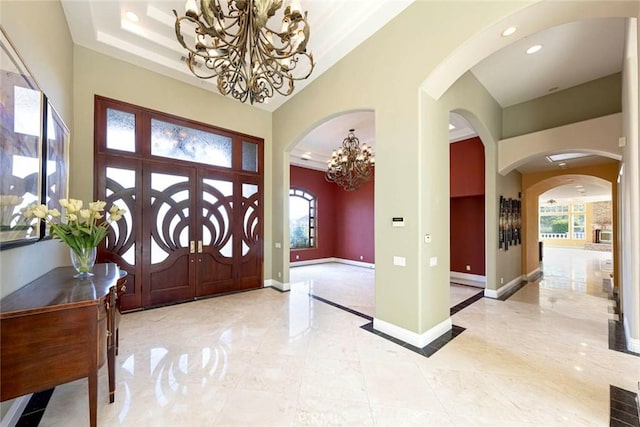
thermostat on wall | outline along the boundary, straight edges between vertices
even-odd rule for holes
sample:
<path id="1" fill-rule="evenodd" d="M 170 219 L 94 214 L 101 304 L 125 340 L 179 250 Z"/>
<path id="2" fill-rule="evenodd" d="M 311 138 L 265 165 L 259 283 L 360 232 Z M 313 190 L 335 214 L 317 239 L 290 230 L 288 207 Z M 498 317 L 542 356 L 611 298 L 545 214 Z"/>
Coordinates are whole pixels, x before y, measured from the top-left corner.
<path id="1" fill-rule="evenodd" d="M 404 218 L 402 217 L 393 217 L 392 220 L 392 226 L 395 227 L 404 227 Z"/>

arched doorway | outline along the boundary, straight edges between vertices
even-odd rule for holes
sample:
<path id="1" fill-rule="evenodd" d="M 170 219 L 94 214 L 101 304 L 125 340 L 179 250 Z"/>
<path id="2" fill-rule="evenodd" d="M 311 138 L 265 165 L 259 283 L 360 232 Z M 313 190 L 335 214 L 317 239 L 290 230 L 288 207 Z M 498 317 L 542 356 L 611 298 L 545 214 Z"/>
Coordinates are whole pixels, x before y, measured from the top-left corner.
<path id="1" fill-rule="evenodd" d="M 326 119 L 309 131 L 291 148 L 289 176 L 290 191 L 289 214 L 290 234 L 289 238 L 290 286 L 303 286 L 310 295 L 365 314 L 372 317 L 375 311 L 374 192 L 374 176 L 357 188 L 348 191 L 326 178 L 327 162 L 338 149 L 351 129 L 362 147 L 366 145 L 375 151 L 375 116 L 372 110 L 344 112 Z M 306 215 L 295 212 L 301 194 L 312 195 L 313 199 Z M 300 219 L 314 235 L 301 247 L 295 238 L 300 232 Z"/>
<path id="2" fill-rule="evenodd" d="M 484 144 L 471 125 L 462 114 L 450 112 L 449 119 L 450 139 L 450 269 L 451 305 L 454 306 L 471 297 L 486 287 L 485 224 L 485 161 Z"/>
<path id="3" fill-rule="evenodd" d="M 540 250 L 539 245 L 541 234 L 539 217 L 540 213 L 540 197 L 553 189 L 573 189 L 575 193 L 573 200 L 596 201 L 607 199 L 611 200 L 611 241 L 613 252 L 613 269 L 614 283 L 618 273 L 616 250 L 618 244 L 615 230 L 617 230 L 617 172 L 618 168 L 617 163 L 604 163 L 598 167 L 591 167 L 586 170 L 569 170 L 565 173 L 559 172 L 555 174 L 533 174 L 525 175 L 523 179 L 523 187 L 525 202 L 523 214 L 525 249 L 525 253 L 523 257 L 523 268 L 529 277 L 535 277 L 539 271 L 540 259 Z M 606 188 L 610 191 L 607 198 L 602 197 L 591 199 L 582 196 L 577 190 L 586 186 L 593 188 Z M 585 231 L 589 235 L 582 239 L 585 243 L 596 240 L 593 235 L 594 226 L 603 227 L 595 222 L 587 220 Z M 545 205 L 552 205 L 561 198 L 552 194 L 543 200 Z M 564 198 L 569 202 L 568 192 Z M 580 240 L 570 239 L 574 241 Z"/>

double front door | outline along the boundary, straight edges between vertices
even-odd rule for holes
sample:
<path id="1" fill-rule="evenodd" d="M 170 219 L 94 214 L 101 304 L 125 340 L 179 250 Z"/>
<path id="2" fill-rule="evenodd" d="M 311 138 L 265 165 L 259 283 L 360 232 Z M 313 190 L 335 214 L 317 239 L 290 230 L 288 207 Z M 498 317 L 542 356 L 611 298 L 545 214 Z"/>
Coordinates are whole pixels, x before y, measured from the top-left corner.
<path id="1" fill-rule="evenodd" d="M 259 174 L 245 173 L 174 160 L 170 161 L 149 156 L 142 158 L 108 155 L 96 155 L 96 198 L 107 201 L 107 206 L 115 204 L 127 211 L 123 220 L 115 222 L 99 254 L 102 261 L 115 261 L 129 273 L 126 293 L 122 297 L 123 310 L 150 307 L 212 295 L 261 287 L 263 258 L 262 235 L 262 178 Z"/>

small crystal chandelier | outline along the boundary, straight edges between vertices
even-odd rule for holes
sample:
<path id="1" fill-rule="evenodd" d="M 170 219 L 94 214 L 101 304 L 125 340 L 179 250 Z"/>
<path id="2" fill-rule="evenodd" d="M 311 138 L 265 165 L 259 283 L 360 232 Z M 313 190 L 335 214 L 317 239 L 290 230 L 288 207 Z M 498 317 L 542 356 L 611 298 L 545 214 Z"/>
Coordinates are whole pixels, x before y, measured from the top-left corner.
<path id="1" fill-rule="evenodd" d="M 375 158 L 370 147 L 365 144 L 360 145 L 358 138 L 354 135 L 354 129 L 350 129 L 348 135 L 343 141 L 341 147 L 332 152 L 332 156 L 328 162 L 328 169 L 325 175 L 326 180 L 335 183 L 347 191 L 358 190 L 364 183 L 368 182 L 373 174 L 375 163 Z"/>
<path id="2" fill-rule="evenodd" d="M 310 75 L 314 67 L 313 56 L 305 50 L 310 35 L 306 12 L 302 13 L 298 0 L 290 0 L 284 11 L 281 28 L 277 30 L 268 27 L 267 22 L 282 6 L 284 0 L 187 0 L 185 16 L 181 17 L 173 10 L 176 17 L 175 30 L 178 41 L 188 52 L 187 64 L 191 72 L 198 78 L 207 79 L 217 77 L 217 87 L 221 94 L 230 95 L 242 102 L 263 103 L 276 93 L 287 96 L 293 92 L 295 80 L 304 80 Z M 195 41 L 188 45 L 181 32 L 181 25 L 191 29 L 195 24 Z"/>

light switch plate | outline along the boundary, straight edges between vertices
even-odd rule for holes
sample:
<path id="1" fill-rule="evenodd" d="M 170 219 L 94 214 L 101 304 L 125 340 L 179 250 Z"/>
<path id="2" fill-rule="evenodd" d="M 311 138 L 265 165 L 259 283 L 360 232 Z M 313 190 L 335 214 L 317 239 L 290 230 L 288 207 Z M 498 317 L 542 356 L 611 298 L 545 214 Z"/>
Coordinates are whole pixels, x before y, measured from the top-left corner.
<path id="1" fill-rule="evenodd" d="M 438 265 L 438 258 L 436 257 L 431 257 L 429 261 L 430 262 L 430 266 L 433 267 Z"/>

